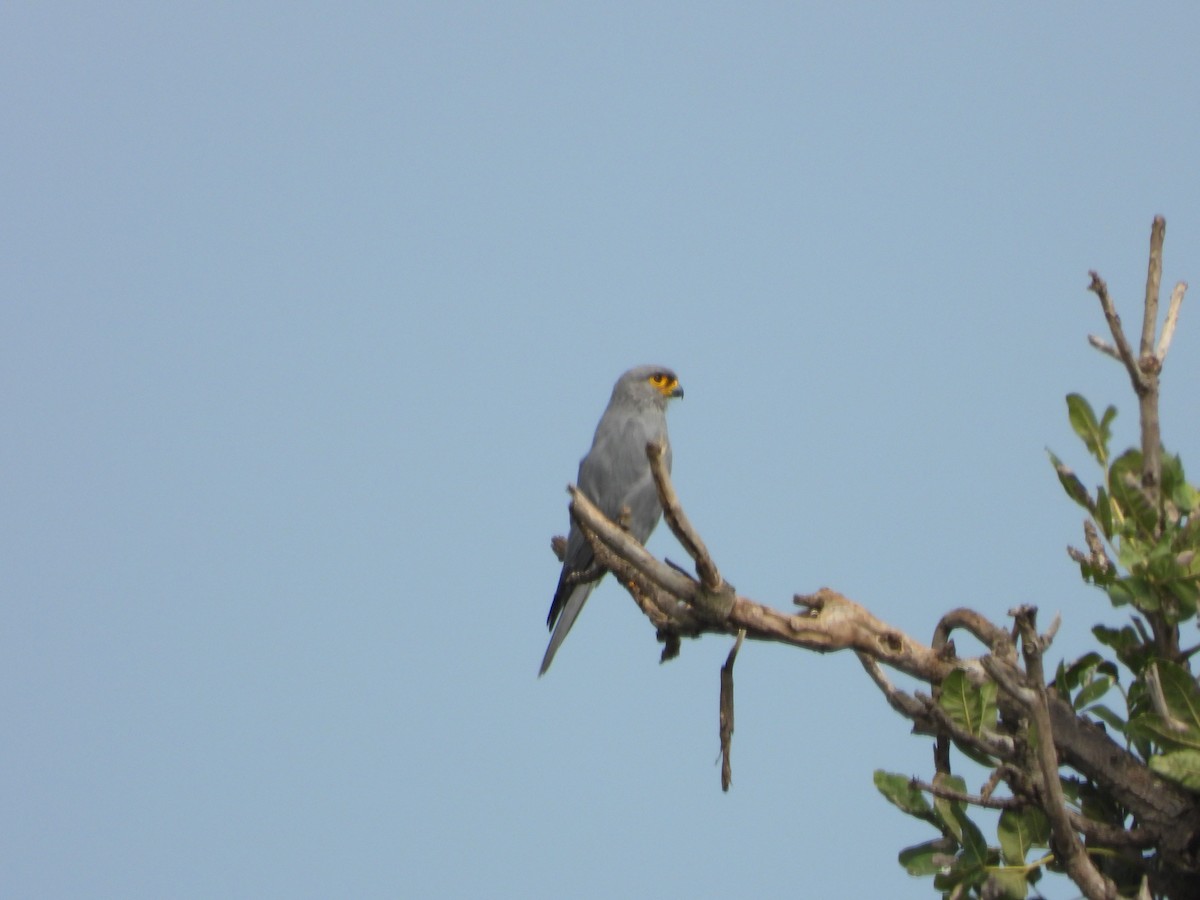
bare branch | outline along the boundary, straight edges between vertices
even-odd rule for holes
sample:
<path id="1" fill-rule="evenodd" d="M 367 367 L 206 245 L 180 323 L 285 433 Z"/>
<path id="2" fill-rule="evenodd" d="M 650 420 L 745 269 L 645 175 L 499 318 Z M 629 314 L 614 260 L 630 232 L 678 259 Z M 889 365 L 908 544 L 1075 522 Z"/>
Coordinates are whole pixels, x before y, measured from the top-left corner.
<path id="1" fill-rule="evenodd" d="M 951 612 L 938 629 L 947 636 L 954 627 L 967 629 L 994 650 L 980 658 L 955 660 L 945 644 L 941 650 L 926 646 L 879 619 L 859 604 L 828 588 L 793 598 L 802 609 L 791 615 L 733 593 L 724 613 L 696 602 L 705 592 L 703 585 L 653 558 L 638 541 L 612 524 L 577 491 L 573 491 L 572 515 L 595 550 L 599 564 L 614 572 L 659 630 L 659 638 L 667 643 L 664 656 L 677 651 L 680 636 L 744 631 L 749 640 L 774 641 L 821 652 L 852 649 L 893 708 L 913 722 L 918 733 L 950 735 L 956 742 L 1003 761 L 1015 760 L 1016 743 L 1008 734 L 973 735 L 956 726 L 932 698 L 900 692 L 883 674 L 883 664 L 936 687 L 956 668 L 964 670 L 972 682 L 980 685 L 989 675 L 1002 688 L 997 700 L 1004 721 L 1014 724 L 1034 707 L 1045 709 L 1050 725 L 1038 730 L 1051 738 L 1050 752 L 1112 796 L 1135 817 L 1147 839 L 1185 872 L 1200 866 L 1191 841 L 1200 831 L 1200 811 L 1189 792 L 1157 775 L 1093 723 L 1081 717 L 1057 694 L 1034 691 L 1018 666 L 1011 636 L 971 610 Z M 1010 765 L 1005 776 L 1015 796 L 1035 798 L 1040 793 L 1021 783 L 1024 777 Z M 1110 846 L 1120 846 L 1098 825 L 1078 828 L 1084 834 L 1098 833 Z"/>
<path id="2" fill-rule="evenodd" d="M 1084 524 L 1085 539 L 1091 554 L 1084 560 L 1100 573 L 1108 573 L 1114 571 L 1115 567 L 1109 558 L 1099 534 L 1093 522 L 1085 519 Z"/>
<path id="3" fill-rule="evenodd" d="M 1020 674 L 1010 665 L 993 656 L 984 656 L 980 661 L 987 674 L 995 680 L 1001 691 L 1017 702 L 1022 708 L 1026 708 L 1036 700 L 1029 687 L 1024 684 Z"/>
<path id="4" fill-rule="evenodd" d="M 722 763 L 721 783 L 723 791 L 728 792 L 731 782 L 731 740 L 734 729 L 734 698 L 733 667 L 745 636 L 744 630 L 740 630 L 721 670 L 720 678 L 719 729 Z"/>
<path id="5" fill-rule="evenodd" d="M 945 735 L 981 753 L 1005 759 L 1012 757 L 1014 747 L 1010 737 L 993 734 L 976 735 L 959 727 L 932 698 L 918 694 L 914 696 L 896 688 L 887 677 L 878 663 L 867 654 L 859 652 L 857 656 L 864 669 L 884 694 L 890 706 L 902 715 L 914 722 L 914 732 L 940 736 Z"/>
<path id="6" fill-rule="evenodd" d="M 1155 839 L 1147 829 L 1139 828 L 1126 829 L 1093 820 L 1069 810 L 1068 815 L 1072 826 L 1089 840 L 1111 847 L 1143 848 L 1153 846 Z"/>
<path id="7" fill-rule="evenodd" d="M 911 786 L 935 796 L 950 800 L 992 809 L 1018 809 L 1029 804 L 1016 798 L 1010 797 L 1000 798 L 986 797 L 981 794 L 972 794 L 960 791 L 941 785 L 936 785 L 913 777 L 910 781 Z"/>
<path id="8" fill-rule="evenodd" d="M 659 587 L 685 600 L 691 599 L 695 595 L 697 586 L 695 581 L 661 563 L 647 551 L 642 544 L 611 521 L 574 485 L 568 485 L 568 491 L 572 498 L 570 511 L 587 536 L 590 532 L 606 547 Z"/>
<path id="9" fill-rule="evenodd" d="M 1152 226 L 1149 261 L 1145 295 L 1143 323 L 1139 355 L 1143 358 L 1153 353 L 1155 333 L 1157 326 L 1158 307 L 1162 269 L 1162 257 L 1166 223 L 1164 218 L 1160 215 L 1154 218 Z"/>
<path id="10" fill-rule="evenodd" d="M 969 632 L 994 653 L 1002 655 L 1007 651 L 1011 652 L 1012 646 L 1007 632 L 995 625 L 976 611 L 966 608 L 957 608 L 945 614 L 936 626 L 932 643 L 933 647 L 940 650 L 953 630 L 961 628 Z"/>
<path id="11" fill-rule="evenodd" d="M 710 591 L 718 591 L 723 585 L 723 580 L 704 543 L 684 513 L 667 472 L 664 457 L 664 446 L 657 442 L 649 442 L 645 448 L 655 482 L 664 517 L 675 536 L 696 563 L 696 570 L 702 584 Z"/>
<path id="12" fill-rule="evenodd" d="M 864 669 L 883 693 L 890 706 L 903 716 L 915 721 L 925 715 L 925 705 L 909 694 L 899 689 L 890 681 L 877 661 L 867 654 L 859 651 L 856 655 Z"/>
<path id="13" fill-rule="evenodd" d="M 1124 333 L 1120 318 L 1109 295 L 1106 283 L 1095 271 L 1090 271 L 1091 282 L 1088 289 L 1097 295 L 1114 339 L 1119 357 L 1124 364 L 1131 380 L 1135 392 L 1140 397 L 1145 389 L 1142 375 L 1131 347 Z"/>
<path id="14" fill-rule="evenodd" d="M 935 723 L 935 729 L 928 733 L 947 733 L 959 744 L 970 747 L 980 753 L 1006 760 L 1013 758 L 1015 746 L 1011 737 L 990 732 L 975 734 L 960 727 L 935 700 L 918 693 L 915 698 L 925 706 L 925 715 Z"/>
<path id="15" fill-rule="evenodd" d="M 1056 613 L 1049 628 L 1040 636 L 1040 649 L 1043 652 L 1050 647 L 1061 625 L 1062 620 L 1061 613 Z"/>
<path id="16" fill-rule="evenodd" d="M 1069 875 L 1090 900 L 1116 900 L 1118 895 L 1115 884 L 1098 870 L 1088 855 L 1074 828 L 1065 805 L 1047 698 L 1042 659 L 1043 644 L 1036 631 L 1036 607 L 1026 606 L 1015 611 L 1016 624 L 1020 634 L 1029 691 L 1033 697 L 1027 708 L 1037 728 L 1038 738 L 1034 750 L 1040 770 L 1044 798 L 1043 809 L 1049 819 L 1053 836 L 1052 843 L 1061 857 Z"/>
<path id="17" fill-rule="evenodd" d="M 1161 433 L 1159 417 L 1159 377 L 1182 297 L 1182 291 L 1177 287 L 1172 297 L 1174 316 L 1169 329 L 1165 326 L 1158 353 L 1154 346 L 1154 332 L 1156 327 L 1162 266 L 1162 251 L 1165 234 L 1165 219 L 1156 215 L 1152 226 L 1142 328 L 1140 357 L 1135 359 L 1104 281 L 1092 270 L 1089 288 L 1099 299 L 1120 357 L 1126 369 L 1139 402 L 1142 462 L 1141 487 L 1147 492 L 1153 508 L 1162 511 L 1158 501 L 1161 478 Z M 1165 628 L 1152 619 L 1158 651 L 1167 659 L 1176 659 L 1178 652 L 1178 628 Z M 1169 307 L 1168 318 L 1173 318 Z"/>
<path id="18" fill-rule="evenodd" d="M 1182 302 L 1188 286 L 1186 282 L 1178 282 L 1172 292 L 1165 321 L 1160 335 L 1157 349 L 1155 354 L 1160 364 L 1164 362 L 1174 335 Z"/>
<path id="19" fill-rule="evenodd" d="M 980 796 L 989 799 L 993 796 L 995 790 L 1003 781 L 1006 770 L 1012 769 L 1007 765 L 1002 765 L 993 770 L 986 783 L 980 791 Z"/>
<path id="20" fill-rule="evenodd" d="M 1121 356 L 1115 347 L 1098 336 L 1089 334 L 1088 341 L 1091 346 L 1116 360 L 1121 361 Z"/>

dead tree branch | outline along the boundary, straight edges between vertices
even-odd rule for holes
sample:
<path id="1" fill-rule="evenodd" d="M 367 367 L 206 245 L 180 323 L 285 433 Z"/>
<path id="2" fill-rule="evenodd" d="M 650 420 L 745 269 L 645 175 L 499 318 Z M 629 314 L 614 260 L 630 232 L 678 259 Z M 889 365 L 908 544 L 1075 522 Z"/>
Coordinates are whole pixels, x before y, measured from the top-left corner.
<path id="1" fill-rule="evenodd" d="M 1092 270 L 1089 288 L 1098 298 L 1116 345 L 1117 355 L 1126 369 L 1138 401 L 1142 459 L 1141 488 L 1149 504 L 1158 511 L 1159 521 L 1156 537 L 1161 533 L 1167 511 L 1161 500 L 1162 458 L 1162 441 L 1159 408 L 1160 376 L 1173 336 L 1187 285 L 1180 281 L 1173 290 L 1162 331 L 1155 342 L 1162 273 L 1162 259 L 1166 224 L 1163 216 L 1156 216 L 1152 224 L 1139 351 L 1137 359 L 1124 334 L 1119 317 L 1104 280 Z M 1147 617 L 1153 633 L 1157 651 L 1163 658 L 1180 662 L 1178 627 L 1161 616 L 1152 615 Z M 1099 339 L 1091 339 L 1094 346 L 1106 353 L 1111 349 Z"/>
<path id="2" fill-rule="evenodd" d="M 793 597 L 798 610 L 786 613 L 741 595 L 724 578 L 702 538 L 687 517 L 666 470 L 663 446 L 652 443 L 645 448 L 666 522 L 693 561 L 696 576 L 655 558 L 628 532 L 606 518 L 578 489 L 571 485 L 571 514 L 592 547 L 599 570 L 613 572 L 657 629 L 664 661 L 678 654 L 682 638 L 711 633 L 738 635 L 721 673 L 720 729 L 723 790 L 731 780 L 730 746 L 733 729 L 733 665 L 744 640 L 777 642 L 818 652 L 852 651 L 892 708 L 912 723 L 914 732 L 936 736 L 936 772 L 949 774 L 951 742 L 993 769 L 981 793 L 973 794 L 942 783 L 913 780 L 909 786 L 953 802 L 1004 810 L 1040 809 L 1049 823 L 1053 857 L 1088 898 L 1117 898 L 1116 879 L 1127 886 L 1126 874 L 1113 875 L 1112 860 L 1133 868 L 1146 894 L 1151 887 L 1172 897 L 1194 897 L 1200 880 L 1200 801 L 1195 794 L 1157 773 L 1047 685 L 1043 659 L 1060 621 L 1058 616 L 1045 634 L 1037 634 L 1035 606 L 1013 609 L 1014 627 L 1009 631 L 966 607 L 952 610 L 938 622 L 929 647 L 878 618 L 865 607 L 829 588 Z M 1140 484 L 1122 482 L 1160 511 L 1157 530 L 1143 522 L 1139 527 L 1160 539 L 1168 522 L 1178 524 L 1182 512 L 1162 500 L 1162 448 L 1159 409 L 1160 374 L 1176 328 L 1187 285 L 1180 281 L 1172 292 L 1161 333 L 1156 336 L 1166 221 L 1156 216 L 1152 227 L 1142 323 L 1135 354 L 1104 280 L 1093 270 L 1089 289 L 1098 298 L 1113 342 L 1090 335 L 1092 345 L 1123 364 L 1139 403 L 1142 463 Z M 1153 633 L 1152 653 L 1184 665 L 1193 651 L 1180 654 L 1178 625 L 1159 613 L 1144 612 L 1132 620 L 1144 643 L 1150 643 L 1145 621 Z M 1087 553 L 1071 549 L 1072 558 L 1105 578 L 1119 577 L 1127 562 L 1113 563 L 1093 522 L 1086 522 Z M 960 658 L 951 635 L 965 630 L 985 648 L 982 655 Z M 1169 725 L 1172 714 L 1149 665 L 1149 702 Z M 932 696 L 895 687 L 885 666 L 931 686 Z M 1096 518 L 1111 508 L 1073 495 L 1103 527 L 1114 551 L 1119 545 L 1108 520 Z M 1066 800 L 1085 791 L 1100 792 L 1112 809 Z M 1002 783 L 1011 796 L 992 797 Z M 959 673 L 977 690 L 971 698 Z M 953 674 L 955 695 L 945 683 Z M 561 539 L 551 545 L 561 557 Z M 967 890 L 960 882 L 950 895 Z"/>
<path id="3" fill-rule="evenodd" d="M 1173 290 L 1169 303 L 1168 310 L 1155 355 L 1161 365 L 1165 360 L 1175 331 L 1182 302 L 1188 286 L 1186 282 L 1178 282 Z"/>
<path id="4" fill-rule="evenodd" d="M 1054 741 L 1042 661 L 1043 643 L 1035 629 L 1036 607 L 1024 606 L 1015 611 L 1015 618 L 1021 641 L 1021 647 L 1025 662 L 1028 703 L 1027 708 L 1037 729 L 1035 752 L 1041 775 L 1041 787 L 1045 800 L 1043 807 L 1051 823 L 1052 843 L 1072 879 L 1090 900 L 1116 900 L 1117 888 L 1111 880 L 1102 875 L 1092 862 L 1068 816 L 1059 775 L 1059 763 Z"/>
<path id="5" fill-rule="evenodd" d="M 1095 271 L 1091 271 L 1089 289 L 1097 295 L 1115 342 L 1118 357 L 1124 364 L 1136 394 L 1140 397 L 1145 389 L 1137 361 L 1123 329 L 1121 320 L 1109 295 L 1107 284 Z"/>
<path id="6" fill-rule="evenodd" d="M 932 698 L 897 690 L 883 673 L 883 665 L 936 687 L 954 670 L 962 670 L 975 685 L 993 679 L 1000 687 L 1001 716 L 1041 719 L 1039 733 L 1051 735 L 1050 753 L 1061 763 L 1110 792 L 1139 822 L 1138 846 L 1153 844 L 1179 871 L 1200 872 L 1200 829 L 1200 809 L 1186 790 L 1156 774 L 1055 694 L 1033 689 L 1037 680 L 1018 668 L 1011 634 L 972 610 L 954 610 L 940 622 L 941 650 L 928 646 L 891 626 L 854 601 L 828 588 L 793 598 L 801 610 L 791 615 L 736 593 L 723 579 L 717 592 L 652 556 L 637 540 L 606 518 L 579 490 L 571 486 L 571 513 L 595 551 L 598 562 L 616 575 L 667 642 L 708 633 L 736 634 L 743 630 L 746 640 L 778 642 L 819 652 L 854 651 L 891 706 L 911 721 L 917 732 L 943 736 L 1000 760 L 1014 760 L 1014 741 L 1005 734 L 972 734 L 958 727 Z M 1061 788 L 1052 793 L 1045 785 L 1058 784 L 1056 763 L 1053 778 L 1047 777 L 1048 758 L 1030 780 L 1055 799 L 1061 812 L 1056 825 L 1075 834 L 1107 833 L 1104 825 L 1073 816 L 1062 803 Z M 945 639 L 956 628 L 967 630 L 992 651 L 978 658 L 957 659 Z M 661 490 L 678 513 L 674 521 L 688 522 L 666 472 L 660 472 Z M 698 535 L 684 544 L 695 559 L 708 553 Z M 731 596 L 727 604 L 711 602 L 727 590 Z M 1090 873 L 1080 864 L 1080 877 L 1089 883 Z"/>
<path id="7" fill-rule="evenodd" d="M 734 698 L 733 667 L 744 640 L 744 632 L 740 631 L 729 653 L 720 673 L 719 732 L 722 761 L 722 772 L 721 776 L 722 790 L 728 792 L 731 782 L 731 742 L 734 729 Z"/>

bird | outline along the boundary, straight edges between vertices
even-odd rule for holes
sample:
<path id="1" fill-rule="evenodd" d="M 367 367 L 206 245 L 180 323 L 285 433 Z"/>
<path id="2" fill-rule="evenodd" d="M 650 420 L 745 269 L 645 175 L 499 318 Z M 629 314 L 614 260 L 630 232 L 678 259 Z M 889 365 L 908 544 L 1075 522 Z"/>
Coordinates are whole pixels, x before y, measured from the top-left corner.
<path id="1" fill-rule="evenodd" d="M 663 463 L 670 472 L 672 457 L 665 416 L 668 402 L 685 394 L 674 371 L 659 365 L 641 365 L 626 371 L 616 380 L 609 403 L 598 423 L 590 450 L 580 462 L 576 487 L 608 517 L 615 521 L 628 509 L 628 531 L 640 542 L 644 544 L 661 518 L 662 512 L 646 452 L 647 442 L 658 441 L 664 446 Z M 560 576 L 546 622 L 552 634 L 538 673 L 544 676 L 588 597 L 605 573 L 595 570 L 593 550 L 577 524 L 571 520 Z"/>

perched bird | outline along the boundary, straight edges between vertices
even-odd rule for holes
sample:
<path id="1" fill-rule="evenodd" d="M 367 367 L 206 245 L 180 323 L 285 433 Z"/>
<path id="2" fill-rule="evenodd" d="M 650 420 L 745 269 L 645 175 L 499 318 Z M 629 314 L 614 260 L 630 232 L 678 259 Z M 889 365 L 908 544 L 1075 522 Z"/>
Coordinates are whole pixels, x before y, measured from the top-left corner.
<path id="1" fill-rule="evenodd" d="M 645 365 L 628 370 L 617 380 L 608 405 L 597 427 L 591 448 L 581 462 L 576 486 L 609 518 L 616 522 L 625 507 L 629 509 L 628 531 L 640 542 L 645 542 L 663 515 L 645 449 L 649 441 L 659 441 L 665 446 L 664 461 L 669 472 L 672 459 L 665 417 L 668 401 L 684 393 L 674 372 L 662 366 Z M 560 578 L 546 622 L 552 633 L 538 676 L 546 673 L 556 653 L 603 573 L 592 573 L 595 555 L 573 519 L 569 530 Z"/>

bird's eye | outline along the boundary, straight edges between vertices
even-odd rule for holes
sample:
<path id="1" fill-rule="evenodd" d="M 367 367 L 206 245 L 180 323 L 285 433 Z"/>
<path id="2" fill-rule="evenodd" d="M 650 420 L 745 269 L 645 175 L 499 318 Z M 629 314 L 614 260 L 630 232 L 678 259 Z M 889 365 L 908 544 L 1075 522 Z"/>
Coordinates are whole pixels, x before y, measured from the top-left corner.
<path id="1" fill-rule="evenodd" d="M 651 376 L 650 380 L 653 385 L 660 388 L 664 386 L 668 383 L 668 376 L 661 373 Z"/>

